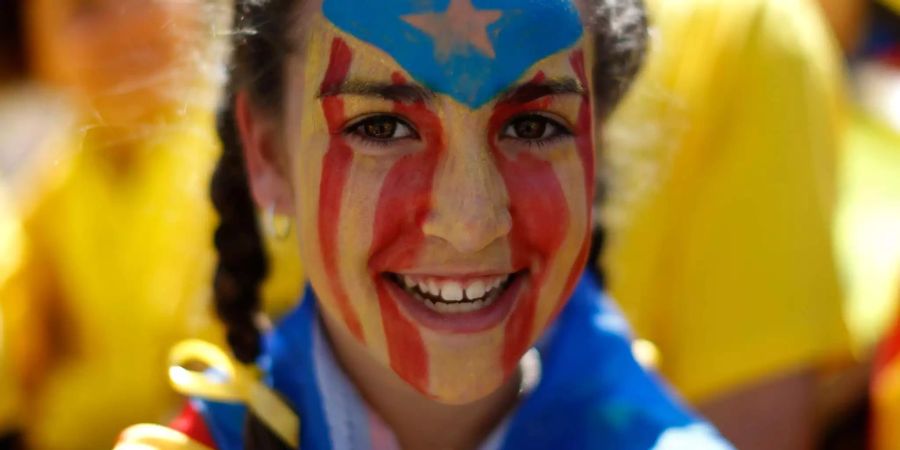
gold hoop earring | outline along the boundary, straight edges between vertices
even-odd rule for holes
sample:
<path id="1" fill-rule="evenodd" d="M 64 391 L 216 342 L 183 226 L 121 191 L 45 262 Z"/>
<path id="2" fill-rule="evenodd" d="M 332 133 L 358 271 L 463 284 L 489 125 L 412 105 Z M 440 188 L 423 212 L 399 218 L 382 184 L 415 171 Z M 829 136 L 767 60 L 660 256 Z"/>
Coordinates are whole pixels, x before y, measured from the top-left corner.
<path id="1" fill-rule="evenodd" d="M 264 217 L 264 227 L 266 230 L 267 234 L 278 240 L 285 240 L 290 235 L 292 227 L 292 219 L 286 215 L 277 214 L 275 205 L 273 202 L 266 210 Z"/>

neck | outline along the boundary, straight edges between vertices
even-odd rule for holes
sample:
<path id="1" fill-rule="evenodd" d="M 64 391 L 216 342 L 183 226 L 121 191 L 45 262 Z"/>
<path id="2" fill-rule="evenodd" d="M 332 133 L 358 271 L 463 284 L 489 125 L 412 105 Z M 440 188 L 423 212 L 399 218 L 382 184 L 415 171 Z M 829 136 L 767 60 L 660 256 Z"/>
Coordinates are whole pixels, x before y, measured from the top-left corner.
<path id="1" fill-rule="evenodd" d="M 406 450 L 444 449 L 461 450 L 475 449 L 490 433 L 513 407 L 518 399 L 521 376 L 519 372 L 493 393 L 484 398 L 468 404 L 458 405 L 449 405 L 432 400 L 412 388 L 392 371 L 372 358 L 364 347 L 341 328 L 326 317 L 323 321 L 338 361 L 369 405 L 393 431 L 401 447 Z"/>

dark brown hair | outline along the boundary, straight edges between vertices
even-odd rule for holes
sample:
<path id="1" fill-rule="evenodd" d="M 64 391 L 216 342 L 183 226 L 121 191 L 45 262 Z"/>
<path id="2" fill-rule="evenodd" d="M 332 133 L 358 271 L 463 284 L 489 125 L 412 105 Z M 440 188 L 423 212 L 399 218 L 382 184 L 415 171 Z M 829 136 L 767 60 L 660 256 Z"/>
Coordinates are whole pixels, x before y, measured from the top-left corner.
<path id="1" fill-rule="evenodd" d="M 250 364 L 260 354 L 261 336 L 253 321 L 260 310 L 259 287 L 266 274 L 267 264 L 248 184 L 247 176 L 234 117 L 234 94 L 239 91 L 247 92 L 255 108 L 276 115 L 281 108 L 284 89 L 284 61 L 291 48 L 290 39 L 294 16 L 302 0 L 235 0 L 233 46 L 229 80 L 223 106 L 218 113 L 218 129 L 223 145 L 223 153 L 213 176 L 212 198 L 222 220 L 215 234 L 215 243 L 219 256 L 214 285 L 216 310 L 227 327 L 227 339 L 237 359 Z M 584 0 L 583 19 L 595 45 L 594 65 L 592 75 L 598 117 L 605 119 L 625 93 L 641 64 L 646 47 L 647 24 L 642 0 Z M 284 446 L 251 417 L 247 425 L 246 448 L 279 448 Z"/>
<path id="2" fill-rule="evenodd" d="M 26 76 L 26 56 L 24 38 L 22 0 L 0 0 L 0 21 L 0 80 L 7 78 L 20 78 Z"/>

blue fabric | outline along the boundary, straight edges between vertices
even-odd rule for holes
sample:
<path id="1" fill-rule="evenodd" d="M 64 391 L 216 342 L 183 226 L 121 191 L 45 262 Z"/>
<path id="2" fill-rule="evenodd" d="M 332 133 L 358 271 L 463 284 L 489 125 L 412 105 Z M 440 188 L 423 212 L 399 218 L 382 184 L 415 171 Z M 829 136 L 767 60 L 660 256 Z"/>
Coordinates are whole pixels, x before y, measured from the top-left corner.
<path id="1" fill-rule="evenodd" d="M 218 450 L 243 450 L 243 428 L 246 415 L 246 407 L 242 404 L 216 402 L 197 398 L 191 399 L 191 404 L 203 417 L 211 436 L 216 444 Z"/>
<path id="2" fill-rule="evenodd" d="M 542 371 L 540 383 L 512 415 L 502 446 L 502 450 L 642 450 L 661 449 L 655 445 L 665 433 L 676 439 L 667 440 L 665 449 L 706 450 L 731 448 L 675 399 L 656 376 L 643 370 L 632 356 L 627 324 L 609 300 L 605 298 L 592 275 L 585 274 L 557 321 L 537 346 L 541 355 Z M 301 416 L 301 448 L 305 450 L 329 450 L 333 447 L 314 370 L 312 334 L 316 314 L 314 293 L 308 287 L 301 305 L 283 320 L 267 338 L 266 355 L 259 360 L 267 375 L 267 382 L 286 398 Z M 195 399 L 220 450 L 241 450 L 241 432 L 246 411 L 242 406 L 223 404 Z"/>
<path id="3" fill-rule="evenodd" d="M 541 355 L 543 372 L 539 386 L 521 406 L 514 417 L 503 448 L 511 450 L 546 449 L 593 449 L 626 450 L 651 449 L 665 429 L 686 426 L 698 420 L 674 401 L 664 389 L 661 382 L 643 370 L 633 358 L 626 325 L 610 302 L 602 296 L 592 276 L 587 274 L 582 278 L 569 302 L 554 327 L 538 347 Z"/>
<path id="4" fill-rule="evenodd" d="M 474 109 L 486 103 L 521 77 L 526 70 L 539 60 L 573 46 L 583 33 L 578 13 L 572 0 L 471 0 L 475 9 L 481 11 L 501 11 L 501 18 L 485 27 L 495 53 L 494 59 L 465 44 L 446 55 L 441 55 L 432 37 L 403 19 L 404 15 L 441 14 L 447 10 L 451 0 L 402 0 L 373 2 L 369 0 L 325 0 L 323 6 L 324 16 L 341 30 L 381 49 L 390 55 L 417 81 L 437 92 L 445 94 Z"/>
<path id="5" fill-rule="evenodd" d="M 313 324 L 316 319 L 316 301 L 311 288 L 307 286 L 301 304 L 278 325 L 267 340 L 267 360 L 260 365 L 268 375 L 267 381 L 277 391 L 283 394 L 296 411 L 302 411 L 300 436 L 301 448 L 305 450 L 330 450 L 332 446 L 322 402 L 314 370 L 312 332 Z"/>

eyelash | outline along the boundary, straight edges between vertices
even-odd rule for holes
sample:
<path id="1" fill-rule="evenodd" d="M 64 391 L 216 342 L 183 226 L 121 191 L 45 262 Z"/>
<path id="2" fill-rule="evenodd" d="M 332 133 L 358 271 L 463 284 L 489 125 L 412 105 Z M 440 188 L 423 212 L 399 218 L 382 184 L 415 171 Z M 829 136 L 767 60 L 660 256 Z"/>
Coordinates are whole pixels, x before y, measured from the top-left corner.
<path id="1" fill-rule="evenodd" d="M 508 121 L 504 125 L 501 129 L 499 140 L 504 140 L 509 139 L 517 141 L 529 146 L 533 146 L 540 148 L 572 135 L 572 131 L 565 125 L 559 121 L 538 113 L 527 113 L 513 117 Z M 550 136 L 532 139 L 508 135 L 508 131 L 512 129 L 515 124 L 525 120 L 535 120 L 543 122 L 545 126 L 554 127 Z"/>
<path id="2" fill-rule="evenodd" d="M 419 135 L 415 128 L 407 121 L 397 116 L 389 114 L 373 114 L 361 118 L 351 123 L 344 129 L 343 134 L 353 138 L 358 139 L 368 144 L 382 146 L 387 146 L 406 139 L 419 139 Z M 386 122 L 389 121 L 393 122 L 395 127 L 404 127 L 409 134 L 408 136 L 381 138 L 367 136 L 364 126 L 378 122 Z M 397 129 L 393 131 L 396 133 Z"/>
<path id="3" fill-rule="evenodd" d="M 501 129 L 499 140 L 509 139 L 540 148 L 553 143 L 558 140 L 573 135 L 569 128 L 558 121 L 538 113 L 527 113 L 511 118 Z M 397 116 L 389 114 L 373 114 L 361 118 L 351 123 L 344 129 L 343 134 L 363 141 L 368 144 L 382 146 L 388 146 L 405 139 L 419 139 L 419 134 L 409 122 Z M 509 131 L 518 132 L 513 128 L 516 124 L 526 120 L 541 121 L 545 127 L 551 127 L 549 136 L 537 138 L 525 138 L 511 135 Z M 394 127 L 393 133 L 400 131 L 409 135 L 397 137 L 381 138 L 369 136 L 364 127 L 378 122 L 392 122 Z"/>

